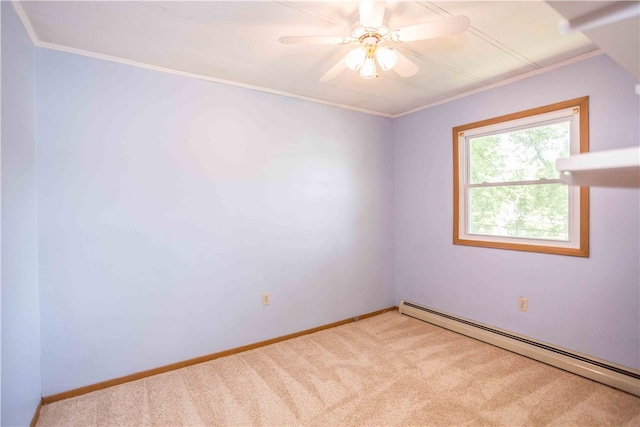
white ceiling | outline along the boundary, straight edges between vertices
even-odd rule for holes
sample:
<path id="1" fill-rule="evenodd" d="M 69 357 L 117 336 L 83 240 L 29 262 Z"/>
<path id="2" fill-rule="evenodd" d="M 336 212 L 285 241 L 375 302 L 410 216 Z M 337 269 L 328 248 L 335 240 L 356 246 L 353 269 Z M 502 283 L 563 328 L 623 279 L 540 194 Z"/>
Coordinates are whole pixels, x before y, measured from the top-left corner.
<path id="1" fill-rule="evenodd" d="M 471 27 L 461 35 L 401 44 L 398 50 L 417 64 L 421 70 L 413 77 L 403 78 L 389 70 L 372 80 L 361 80 L 356 73 L 347 69 L 334 79 L 323 83 L 318 79 L 353 47 L 334 45 L 282 45 L 277 39 L 286 35 L 348 36 L 358 20 L 358 2 L 263 1 L 155 2 L 22 1 L 13 3 L 36 45 L 149 67 L 194 75 L 198 77 L 304 98 L 387 116 L 393 117 L 516 78 L 599 52 L 599 48 L 581 33 L 559 36 L 558 23 L 564 18 L 545 1 L 510 1 L 494 2 L 472 1 L 387 1 L 385 21 L 391 29 L 455 15 L 465 15 L 471 19 Z"/>

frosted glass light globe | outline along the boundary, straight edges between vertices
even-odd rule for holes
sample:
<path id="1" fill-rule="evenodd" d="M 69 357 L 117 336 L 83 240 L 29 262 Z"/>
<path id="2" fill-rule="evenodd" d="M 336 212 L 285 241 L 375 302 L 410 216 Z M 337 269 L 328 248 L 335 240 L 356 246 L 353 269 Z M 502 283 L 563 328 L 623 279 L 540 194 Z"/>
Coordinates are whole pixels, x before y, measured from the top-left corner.
<path id="1" fill-rule="evenodd" d="M 377 77 L 377 72 L 375 62 L 372 56 L 366 58 L 360 70 L 359 77 L 366 79 L 371 79 Z"/>
<path id="2" fill-rule="evenodd" d="M 345 62 L 348 68 L 355 71 L 360 69 L 365 61 L 366 56 L 367 52 L 363 47 L 357 47 L 350 52 L 345 58 Z"/>
<path id="3" fill-rule="evenodd" d="M 383 71 L 387 71 L 393 68 L 396 64 L 398 60 L 398 55 L 392 48 L 388 47 L 380 47 L 376 49 L 375 55 L 377 60 Z"/>

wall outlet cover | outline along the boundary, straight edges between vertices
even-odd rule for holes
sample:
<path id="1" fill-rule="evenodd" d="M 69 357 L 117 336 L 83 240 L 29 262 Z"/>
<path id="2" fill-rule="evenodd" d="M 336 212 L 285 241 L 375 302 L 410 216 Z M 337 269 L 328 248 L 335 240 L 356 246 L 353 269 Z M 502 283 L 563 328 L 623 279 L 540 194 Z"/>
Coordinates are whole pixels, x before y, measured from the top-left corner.
<path id="1" fill-rule="evenodd" d="M 527 311 L 528 307 L 528 299 L 524 297 L 519 297 L 518 300 L 518 310 L 525 312 Z"/>
<path id="2" fill-rule="evenodd" d="M 266 292 L 262 294 L 262 304 L 263 306 L 270 305 L 271 297 L 270 298 L 270 293 Z"/>

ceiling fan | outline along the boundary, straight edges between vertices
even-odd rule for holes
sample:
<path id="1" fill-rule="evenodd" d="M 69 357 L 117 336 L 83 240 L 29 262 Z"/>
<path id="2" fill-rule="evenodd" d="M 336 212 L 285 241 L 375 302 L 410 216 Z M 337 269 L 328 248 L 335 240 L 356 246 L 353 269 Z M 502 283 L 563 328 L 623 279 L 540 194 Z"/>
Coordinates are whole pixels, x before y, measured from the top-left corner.
<path id="1" fill-rule="evenodd" d="M 359 76 L 364 79 L 370 79 L 378 77 L 376 62 L 383 71 L 393 70 L 402 77 L 410 77 L 418 72 L 418 66 L 391 46 L 397 44 L 458 34 L 465 31 L 470 26 L 470 19 L 465 16 L 455 16 L 409 26 L 393 30 L 384 25 L 385 1 L 362 0 L 359 5 L 359 23 L 355 25 L 350 36 L 342 37 L 307 36 L 283 36 L 278 40 L 284 44 L 331 44 L 342 45 L 351 44 L 358 45 L 319 79 L 324 82 L 333 79 L 346 68 L 359 72 Z"/>

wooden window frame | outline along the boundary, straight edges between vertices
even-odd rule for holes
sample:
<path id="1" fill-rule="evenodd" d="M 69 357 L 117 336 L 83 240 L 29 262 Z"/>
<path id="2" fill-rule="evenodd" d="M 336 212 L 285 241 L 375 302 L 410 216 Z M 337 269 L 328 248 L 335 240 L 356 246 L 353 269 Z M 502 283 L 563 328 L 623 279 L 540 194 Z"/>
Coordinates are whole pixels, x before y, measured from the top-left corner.
<path id="1" fill-rule="evenodd" d="M 532 244 L 529 238 L 526 243 L 513 243 L 518 238 L 506 238 L 502 239 L 498 236 L 494 236 L 492 241 L 469 238 L 465 231 L 461 234 L 461 208 L 469 209 L 460 202 L 461 193 L 464 189 L 464 177 L 461 178 L 467 154 L 460 147 L 460 140 L 465 131 L 545 114 L 571 108 L 579 108 L 579 153 L 585 153 L 589 151 L 589 123 L 588 96 L 565 101 L 459 126 L 453 128 L 453 240 L 453 244 L 460 245 L 543 253 L 584 257 L 589 257 L 589 187 L 580 187 L 578 192 L 579 196 L 579 243 L 573 247 L 562 247 L 550 245 L 551 240 L 540 239 L 540 244 Z"/>

